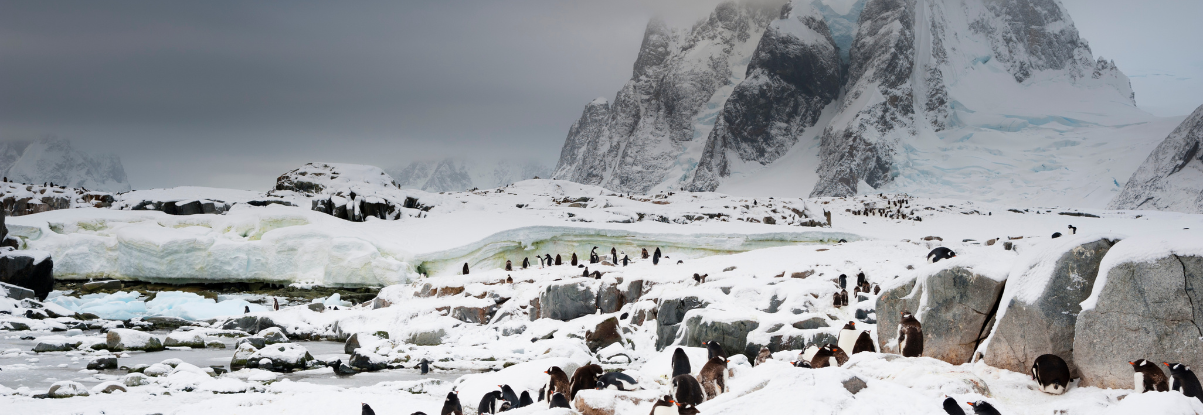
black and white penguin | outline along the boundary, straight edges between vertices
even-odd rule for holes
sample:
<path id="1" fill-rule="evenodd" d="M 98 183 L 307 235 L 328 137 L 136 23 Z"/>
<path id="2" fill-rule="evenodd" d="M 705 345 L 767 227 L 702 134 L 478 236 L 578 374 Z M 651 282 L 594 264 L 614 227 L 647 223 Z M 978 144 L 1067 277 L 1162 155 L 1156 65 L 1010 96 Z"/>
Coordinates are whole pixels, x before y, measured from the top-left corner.
<path id="1" fill-rule="evenodd" d="M 513 271 L 512 264 L 511 260 L 507 260 L 504 267 L 505 271 L 510 272 L 512 272 Z"/>
<path id="2" fill-rule="evenodd" d="M 273 307 L 274 311 L 279 311 L 279 304 L 278 299 L 274 298 L 273 299 Z"/>
<path id="3" fill-rule="evenodd" d="M 772 358 L 772 354 L 769 348 L 762 346 L 759 352 L 754 361 L 756 366 L 758 366 L 762 364 L 768 360 Z"/>
<path id="4" fill-rule="evenodd" d="M 586 267 L 583 272 L 582 277 L 588 278 L 590 276 L 588 268 Z"/>
<path id="5" fill-rule="evenodd" d="M 624 267 L 629 265 L 630 261 L 631 261 L 629 257 L 624 253 L 623 258 L 622 256 L 621 262 Z"/>
<path id="6" fill-rule="evenodd" d="M 692 373 L 688 356 L 682 348 L 678 347 L 673 353 L 672 362 L 672 376 L 675 377 L 684 374 Z"/>
<path id="7" fill-rule="evenodd" d="M 519 407 L 520 403 L 518 396 L 512 388 L 508 385 L 499 385 L 503 399 L 509 403 L 511 408 L 515 408 Z"/>
<path id="8" fill-rule="evenodd" d="M 853 350 L 856 342 L 861 332 L 861 330 L 856 329 L 855 322 L 849 320 L 837 335 L 837 346 L 846 350 Z"/>
<path id="9" fill-rule="evenodd" d="M 862 272 L 858 272 L 857 279 L 857 286 L 860 287 L 866 287 L 868 283 L 866 275 Z"/>
<path id="10" fill-rule="evenodd" d="M 652 257 L 653 266 L 654 265 L 658 265 L 658 264 L 660 260 L 661 256 L 659 248 L 656 248 L 656 250 Z"/>
<path id="11" fill-rule="evenodd" d="M 852 349 L 852 354 L 856 354 L 862 352 L 876 352 L 876 346 L 868 331 L 862 331 L 859 335 Z"/>
<path id="12" fill-rule="evenodd" d="M 462 275 L 469 275 L 469 267 L 468 263 L 464 263 L 462 269 Z"/>
<path id="13" fill-rule="evenodd" d="M 1067 389 L 1070 379 L 1070 371 L 1066 362 L 1058 356 L 1051 354 L 1044 354 L 1035 359 L 1030 371 L 1033 379 L 1040 385 L 1040 389 L 1046 393 L 1057 395 L 1063 394 Z"/>
<path id="14" fill-rule="evenodd" d="M 1076 234 L 1077 227 L 1076 227 L 1072 225 L 1068 225 L 1068 229 L 1070 230 L 1071 234 L 1072 235 Z"/>
<path id="15" fill-rule="evenodd" d="M 699 373 L 698 380 L 702 388 L 707 400 L 713 399 L 717 395 L 728 391 L 727 382 L 729 372 L 727 369 L 728 360 L 724 357 L 717 356 L 708 360 Z"/>
<path id="16" fill-rule="evenodd" d="M 527 269 L 531 266 L 530 265 L 529 257 L 524 257 L 524 259 L 521 266 L 522 269 Z"/>
<path id="17" fill-rule="evenodd" d="M 817 349 L 809 361 L 812 368 L 822 368 L 830 366 L 840 366 L 834 354 L 834 348 L 826 347 L 826 346 Z"/>
<path id="18" fill-rule="evenodd" d="M 897 343 L 897 349 L 902 356 L 907 357 L 918 357 L 922 355 L 923 349 L 923 336 L 921 324 L 909 311 L 902 311 L 899 326 L 899 335 Z"/>
<path id="19" fill-rule="evenodd" d="M 945 247 L 938 247 L 929 252 L 927 256 L 927 261 L 930 263 L 935 263 L 941 260 L 952 258 L 956 256 L 956 253 L 950 249 Z"/>
<path id="20" fill-rule="evenodd" d="M 366 403 L 361 403 L 361 415 L 375 415 L 375 413 L 373 409 Z"/>
<path id="21" fill-rule="evenodd" d="M 578 258 L 575 252 L 573 252 L 571 258 L 570 264 L 575 267 L 576 266 L 578 265 Z"/>
<path id="22" fill-rule="evenodd" d="M 1194 397 L 1203 401 L 1203 390 L 1197 377 L 1189 367 L 1180 363 L 1169 363 L 1163 362 L 1163 364 L 1169 368 L 1170 372 L 1169 386 L 1170 390 L 1182 392 L 1186 397 Z"/>
<path id="23" fill-rule="evenodd" d="M 813 368 L 809 361 L 801 360 L 799 360 L 793 363 L 794 367 L 801 368 L 806 368 L 808 369 Z"/>
<path id="24" fill-rule="evenodd" d="M 501 391 L 494 390 L 484 395 L 481 399 L 477 409 L 477 414 L 495 414 L 501 411 L 501 403 L 505 402 Z"/>
<path id="25" fill-rule="evenodd" d="M 519 408 L 528 406 L 533 404 L 534 402 L 529 392 L 524 390 L 519 397 Z"/>
<path id="26" fill-rule="evenodd" d="M 607 372 L 600 377 L 597 382 L 597 389 L 613 389 L 623 391 L 632 391 L 638 389 L 638 383 L 634 378 L 621 372 Z"/>
<path id="27" fill-rule="evenodd" d="M 554 261 L 554 265 L 558 266 L 562 265 L 562 261 L 561 256 L 560 254 L 557 254 Z"/>
<path id="28" fill-rule="evenodd" d="M 842 306 L 842 300 L 840 295 L 841 294 L 837 292 L 833 294 L 833 307 L 834 307 L 838 308 Z"/>
<path id="29" fill-rule="evenodd" d="M 675 402 L 671 396 L 665 395 L 654 403 L 651 413 L 648 415 L 678 415 L 678 411 Z"/>
<path id="30" fill-rule="evenodd" d="M 550 396 L 554 392 L 565 393 L 570 393 L 571 389 L 571 385 L 567 373 L 557 366 L 553 366 L 543 373 L 549 374 L 548 382 L 545 386 L 546 396 Z"/>
<path id="31" fill-rule="evenodd" d="M 429 373 L 429 361 L 426 359 L 422 359 L 419 364 L 420 373 L 424 375 Z"/>
<path id="32" fill-rule="evenodd" d="M 711 340 L 703 344 L 707 347 L 708 353 L 708 359 L 712 359 L 716 357 L 720 357 L 724 359 L 729 357 L 725 351 L 720 344 L 716 341 Z"/>
<path id="33" fill-rule="evenodd" d="M 249 314 L 251 312 L 249 308 L 249 304 L 248 306 L 244 306 L 244 314 Z"/>
<path id="34" fill-rule="evenodd" d="M 1059 232 L 1054 232 L 1051 237 L 1053 239 L 1059 238 L 1063 235 Z"/>
<path id="35" fill-rule="evenodd" d="M 977 402 L 966 402 L 973 408 L 975 415 L 1001 415 L 999 411 L 996 409 L 989 403 L 985 401 L 979 401 Z"/>
<path id="36" fill-rule="evenodd" d="M 604 373 L 602 367 L 596 364 L 588 364 L 576 369 L 571 379 L 570 386 L 570 392 L 568 396 L 569 399 L 575 399 L 576 394 L 582 390 L 591 389 L 595 388 L 598 380 Z"/>
<path id="37" fill-rule="evenodd" d="M 617 248 L 612 247 L 611 250 L 611 255 L 613 260 L 612 263 L 614 264 L 618 264 L 619 260 L 618 253 L 616 249 Z"/>
<path id="38" fill-rule="evenodd" d="M 1133 366 L 1134 372 L 1134 386 L 1137 393 L 1141 393 L 1151 391 L 1163 392 L 1169 390 L 1167 378 L 1163 371 L 1153 363 L 1144 359 L 1140 359 L 1133 362 L 1128 363 Z"/>
<path id="39" fill-rule="evenodd" d="M 440 415 L 463 415 L 463 411 L 457 392 L 453 391 L 448 393 L 441 411 Z"/>
<path id="40" fill-rule="evenodd" d="M 600 272 L 595 270 L 591 273 L 591 277 L 595 279 L 600 279 L 602 275 Z"/>
<path id="41" fill-rule="evenodd" d="M 846 289 L 847 283 L 847 278 L 846 274 L 840 274 L 838 278 L 838 284 L 841 289 Z"/>
<path id="42" fill-rule="evenodd" d="M 570 408 L 569 401 L 563 393 L 557 392 L 550 397 L 549 402 L 549 408 Z"/>
<path id="43" fill-rule="evenodd" d="M 649 258 L 649 254 L 646 248 L 642 248 L 641 258 L 643 259 L 647 259 Z"/>
<path id="44" fill-rule="evenodd" d="M 959 405 L 959 404 L 953 397 L 947 397 L 943 402 L 943 407 L 945 411 L 948 415 L 967 415 L 964 411 Z"/>
<path id="45" fill-rule="evenodd" d="M 682 407 L 694 407 L 706 401 L 705 393 L 697 379 L 689 373 L 673 376 L 671 383 L 671 394 L 676 403 Z"/>
<path id="46" fill-rule="evenodd" d="M 847 290 L 841 290 L 840 294 L 841 304 L 843 306 L 848 306 L 849 304 L 849 298 Z"/>
<path id="47" fill-rule="evenodd" d="M 590 253 L 589 262 L 592 264 L 599 263 L 600 261 L 599 255 L 597 254 L 596 249 L 599 247 L 594 246 L 591 251 Z"/>

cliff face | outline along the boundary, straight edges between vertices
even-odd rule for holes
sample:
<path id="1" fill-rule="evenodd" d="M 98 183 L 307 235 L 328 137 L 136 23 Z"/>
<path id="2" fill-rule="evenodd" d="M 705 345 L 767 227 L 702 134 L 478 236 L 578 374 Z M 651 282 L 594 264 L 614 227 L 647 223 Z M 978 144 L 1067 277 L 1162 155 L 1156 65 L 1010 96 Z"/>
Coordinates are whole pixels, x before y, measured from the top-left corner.
<path id="1" fill-rule="evenodd" d="M 1133 209 L 1174 211 L 1188 213 L 1203 213 L 1203 152 L 1200 148 L 1203 144 L 1203 105 L 1197 109 L 1158 145 L 1127 182 L 1120 194 L 1114 199 L 1109 207 L 1113 209 Z"/>

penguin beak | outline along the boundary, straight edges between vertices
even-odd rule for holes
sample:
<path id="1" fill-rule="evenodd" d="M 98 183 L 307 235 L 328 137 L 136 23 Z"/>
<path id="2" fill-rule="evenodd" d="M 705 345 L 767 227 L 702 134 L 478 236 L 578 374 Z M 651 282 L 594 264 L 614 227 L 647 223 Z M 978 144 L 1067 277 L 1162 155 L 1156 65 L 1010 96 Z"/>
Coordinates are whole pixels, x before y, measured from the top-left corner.
<path id="1" fill-rule="evenodd" d="M 1162 362 L 1163 364 L 1164 365 L 1168 367 L 1171 366 L 1166 362 Z"/>
<path id="2" fill-rule="evenodd" d="M 1134 365 L 1134 362 L 1131 361 L 1127 362 L 1131 365 Z"/>
<path id="3" fill-rule="evenodd" d="M 972 407 L 973 406 L 974 406 L 976 405 L 972 402 L 968 402 L 966 403 Z"/>

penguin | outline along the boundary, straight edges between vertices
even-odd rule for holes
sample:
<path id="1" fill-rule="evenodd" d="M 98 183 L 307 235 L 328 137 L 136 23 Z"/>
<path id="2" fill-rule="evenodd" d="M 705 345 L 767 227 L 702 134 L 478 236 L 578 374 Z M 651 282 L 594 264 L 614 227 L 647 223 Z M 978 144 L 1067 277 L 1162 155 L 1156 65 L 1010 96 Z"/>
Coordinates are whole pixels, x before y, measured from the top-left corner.
<path id="1" fill-rule="evenodd" d="M 1203 390 L 1197 377 L 1189 367 L 1180 363 L 1169 363 L 1163 362 L 1163 365 L 1167 366 L 1170 370 L 1169 389 L 1181 392 L 1188 397 L 1194 397 L 1203 401 Z"/>
<path id="2" fill-rule="evenodd" d="M 799 368 L 806 368 L 808 369 L 813 368 L 811 364 L 807 361 L 803 360 L 799 360 L 795 362 L 794 362 L 793 366 Z"/>
<path id="3" fill-rule="evenodd" d="M 837 292 L 833 294 L 833 307 L 834 307 L 838 308 L 842 306 L 842 300 L 839 293 Z"/>
<path id="4" fill-rule="evenodd" d="M 648 415 L 678 415 L 678 411 L 671 396 L 665 395 L 654 403 L 651 413 Z"/>
<path id="5" fill-rule="evenodd" d="M 630 260 L 629 256 L 628 256 L 624 254 L 624 255 L 621 261 L 623 266 L 628 266 L 631 260 Z"/>
<path id="6" fill-rule="evenodd" d="M 762 346 L 758 354 L 755 359 L 755 365 L 758 366 L 762 364 L 773 357 L 772 356 L 770 349 Z"/>
<path id="7" fill-rule="evenodd" d="M 273 307 L 274 311 L 279 311 L 279 304 L 278 299 L 274 298 L 273 299 Z"/>
<path id="8" fill-rule="evenodd" d="M 941 260 L 955 257 L 956 253 L 950 249 L 945 247 L 938 247 L 929 252 L 927 256 L 927 261 L 930 263 L 935 263 Z"/>
<path id="9" fill-rule="evenodd" d="M 571 260 L 570 262 L 571 266 L 577 266 L 578 264 L 578 258 L 575 252 L 573 254 L 572 252 Z"/>
<path id="10" fill-rule="evenodd" d="M 1054 232 L 1051 237 L 1053 239 L 1059 238 L 1063 235 L 1059 232 Z"/>
<path id="11" fill-rule="evenodd" d="M 375 415 L 375 413 L 373 409 L 366 403 L 361 403 L 361 415 Z"/>
<path id="12" fill-rule="evenodd" d="M 589 276 L 589 271 L 587 267 L 586 267 L 583 272 L 582 277 L 588 278 L 590 275 Z"/>
<path id="13" fill-rule="evenodd" d="M 469 275 L 469 268 L 468 263 L 464 263 L 462 269 L 462 275 Z"/>
<path id="14" fill-rule="evenodd" d="M 1134 372 L 1134 385 L 1137 393 L 1152 391 L 1164 392 L 1169 390 L 1167 378 L 1162 370 L 1154 364 L 1144 359 L 1140 359 L 1133 362 L 1128 363 L 1133 366 Z"/>
<path id="15" fill-rule="evenodd" d="M 967 415 L 955 399 L 951 397 L 947 397 L 943 402 L 943 407 L 946 413 L 950 415 Z"/>
<path id="16" fill-rule="evenodd" d="M 692 373 L 688 357 L 682 348 L 678 347 L 673 353 L 672 362 L 672 375 L 674 378 L 679 375 Z"/>
<path id="17" fill-rule="evenodd" d="M 577 369 L 571 378 L 569 399 L 575 399 L 576 394 L 581 390 L 595 388 L 599 377 L 604 373 L 602 367 L 596 364 L 587 364 Z"/>
<path id="18" fill-rule="evenodd" d="M 922 355 L 923 349 L 923 336 L 921 324 L 909 311 L 902 311 L 899 327 L 899 334 L 897 346 L 899 353 L 906 357 L 918 357 Z"/>
<path id="19" fill-rule="evenodd" d="M 522 269 L 527 269 L 531 266 L 530 265 L 529 257 L 524 257 L 524 259 L 521 266 Z"/>
<path id="20" fill-rule="evenodd" d="M 839 332 L 837 336 L 837 346 L 846 350 L 853 350 L 857 340 L 861 331 L 855 328 L 855 322 L 849 320 Z"/>
<path id="21" fill-rule="evenodd" d="M 419 364 L 420 373 L 424 375 L 429 373 L 429 361 L 426 359 L 422 359 L 420 363 Z"/>
<path id="22" fill-rule="evenodd" d="M 496 390 L 485 394 L 478 405 L 477 412 L 479 414 L 496 414 L 500 408 L 500 403 L 505 401 L 502 396 L 502 392 Z"/>
<path id="23" fill-rule="evenodd" d="M 1001 415 L 999 411 L 986 401 L 979 401 L 977 402 L 966 402 L 973 408 L 975 415 Z"/>
<path id="24" fill-rule="evenodd" d="M 862 287 L 867 286 L 868 282 L 867 283 L 867 278 L 863 272 L 858 272 L 857 279 L 857 285 L 858 287 Z"/>
<path id="25" fill-rule="evenodd" d="M 244 314 L 249 314 L 251 312 L 249 308 L 249 304 L 248 306 L 244 306 Z"/>
<path id="26" fill-rule="evenodd" d="M 849 302 L 847 290 L 842 290 L 840 293 L 841 305 L 844 306 L 848 306 Z"/>
<path id="27" fill-rule="evenodd" d="M 570 408 L 569 401 L 563 393 L 557 392 L 550 397 L 549 402 L 549 408 Z"/>
<path id="28" fill-rule="evenodd" d="M 853 355 L 862 352 L 876 352 L 876 346 L 868 331 L 862 331 L 859 335 L 851 350 Z"/>
<path id="29" fill-rule="evenodd" d="M 594 279 L 600 279 L 602 275 L 600 272 L 595 270 L 591 275 Z"/>
<path id="30" fill-rule="evenodd" d="M 705 393 L 697 379 L 689 373 L 678 375 L 673 377 L 671 383 L 671 393 L 673 398 L 678 405 L 682 407 L 695 407 L 706 400 Z"/>
<path id="31" fill-rule="evenodd" d="M 597 382 L 597 389 L 614 389 L 622 391 L 628 391 L 637 390 L 638 384 L 634 378 L 621 372 L 607 372 L 600 377 Z"/>
<path id="32" fill-rule="evenodd" d="M 1068 229 L 1070 230 L 1072 236 L 1076 234 L 1077 227 L 1076 227 L 1072 225 L 1068 225 Z"/>
<path id="33" fill-rule="evenodd" d="M 528 391 L 523 391 L 519 397 L 519 401 L 518 408 L 525 407 L 533 404 L 533 401 Z"/>
<path id="34" fill-rule="evenodd" d="M 818 345 L 812 344 L 805 349 L 799 356 L 799 361 L 804 361 L 809 363 L 820 348 Z"/>
<path id="35" fill-rule="evenodd" d="M 557 254 L 554 263 L 554 265 L 558 266 L 562 265 L 561 255 L 559 254 Z"/>
<path id="36" fill-rule="evenodd" d="M 837 366 L 841 366 L 846 363 L 849 359 L 849 355 L 847 354 L 846 350 L 834 345 L 828 344 L 825 347 L 831 351 L 832 355 L 836 360 Z"/>
<path id="37" fill-rule="evenodd" d="M 440 415 L 463 415 L 463 411 L 457 392 L 453 391 L 448 393 L 441 411 Z"/>
<path id="38" fill-rule="evenodd" d="M 520 403 L 518 396 L 512 388 L 508 385 L 499 385 L 503 399 L 509 403 L 511 408 L 515 408 L 519 407 Z"/>
<path id="39" fill-rule="evenodd" d="M 512 272 L 513 270 L 512 266 L 512 262 L 509 260 L 507 260 L 505 264 L 505 271 L 508 272 Z"/>
<path id="40" fill-rule="evenodd" d="M 707 348 L 708 352 L 708 359 L 712 359 L 716 357 L 720 357 L 724 359 L 729 357 L 725 351 L 720 344 L 716 341 L 711 341 L 704 343 Z"/>
<path id="41" fill-rule="evenodd" d="M 540 263 L 540 268 L 543 268 L 545 263 L 543 257 L 541 256 L 536 256 Z"/>
<path id="42" fill-rule="evenodd" d="M 811 368 L 822 368 L 830 366 L 838 366 L 838 362 L 835 357 L 833 348 L 825 347 L 817 349 L 810 361 Z"/>
<path id="43" fill-rule="evenodd" d="M 613 260 L 613 264 L 618 264 L 619 261 L 617 249 L 613 247 L 611 249 L 611 255 Z"/>
<path id="44" fill-rule="evenodd" d="M 591 251 L 589 261 L 591 264 L 595 264 L 600 262 L 600 258 L 596 251 L 598 247 L 594 246 Z"/>
<path id="45" fill-rule="evenodd" d="M 846 289 L 847 283 L 847 278 L 846 274 L 840 274 L 838 278 L 838 284 L 841 289 Z"/>
<path id="46" fill-rule="evenodd" d="M 546 396 L 550 397 L 551 394 L 556 392 L 563 393 L 570 393 L 571 387 L 568 376 L 562 369 L 557 366 L 553 366 L 543 373 L 549 374 L 548 382 L 545 387 L 546 391 Z"/>
<path id="47" fill-rule="evenodd" d="M 508 284 L 513 284 L 514 282 L 512 276 L 507 275 L 507 277 L 505 281 Z"/>
<path id="48" fill-rule="evenodd" d="M 649 258 L 649 254 L 646 248 L 642 248 L 641 258 L 643 259 L 647 259 Z"/>
<path id="49" fill-rule="evenodd" d="M 659 252 L 659 248 L 657 248 L 656 252 L 652 257 L 653 266 L 654 265 L 658 265 L 658 264 L 660 260 L 661 256 Z"/>
<path id="50" fill-rule="evenodd" d="M 342 362 L 341 359 L 335 360 L 337 361 L 327 363 L 328 367 L 332 368 L 336 376 L 349 376 L 358 373 L 357 371 Z"/>
<path id="51" fill-rule="evenodd" d="M 1044 354 L 1035 359 L 1030 371 L 1033 379 L 1040 385 L 1040 390 L 1046 393 L 1057 395 L 1063 394 L 1067 389 L 1070 379 L 1070 371 L 1066 362 L 1058 356 L 1051 354 Z"/>
<path id="52" fill-rule="evenodd" d="M 880 291 L 880 286 L 875 284 L 873 287 L 873 294 L 875 295 L 879 295 Z"/>
<path id="53" fill-rule="evenodd" d="M 725 357 L 719 357 L 717 356 L 710 359 L 703 367 L 699 373 L 698 380 L 702 387 L 707 400 L 713 399 L 717 395 L 728 391 L 727 385 L 728 373 L 727 367 L 728 361 Z"/>

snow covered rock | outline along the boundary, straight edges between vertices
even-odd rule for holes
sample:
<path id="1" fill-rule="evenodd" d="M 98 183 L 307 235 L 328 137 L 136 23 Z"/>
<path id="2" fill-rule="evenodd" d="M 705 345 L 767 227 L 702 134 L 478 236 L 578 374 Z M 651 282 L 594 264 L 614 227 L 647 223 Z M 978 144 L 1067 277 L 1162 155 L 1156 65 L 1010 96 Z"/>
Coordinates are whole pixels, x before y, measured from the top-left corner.
<path id="1" fill-rule="evenodd" d="M 598 284 L 596 280 L 583 278 L 575 278 L 548 284 L 539 296 L 539 318 L 549 318 L 562 321 L 568 321 L 586 315 L 594 314 L 597 310 Z"/>
<path id="2" fill-rule="evenodd" d="M 257 351 L 247 359 L 246 367 L 251 368 L 259 368 L 277 372 L 289 372 L 306 369 L 310 362 L 314 361 L 313 357 L 306 348 L 298 344 L 292 343 L 282 343 L 280 344 L 270 345 L 262 349 Z M 270 362 L 270 368 L 263 367 L 265 362 Z"/>
<path id="3" fill-rule="evenodd" d="M 480 324 L 487 324 L 496 312 L 496 306 L 483 307 L 475 306 L 455 306 L 451 311 L 450 316 L 465 323 Z"/>
<path id="4" fill-rule="evenodd" d="M 22 183 L 38 183 L 51 182 L 61 186 L 113 192 L 129 191 L 131 188 L 120 160 L 116 155 L 90 155 L 74 148 L 69 140 L 55 137 L 43 137 L 21 148 L 17 143 L 5 143 L 4 150 L 18 156 L 12 159 L 0 157 L 0 171 L 11 181 Z"/>
<path id="5" fill-rule="evenodd" d="M 206 337 L 201 331 L 189 331 L 183 332 L 177 331 L 167 335 L 164 341 L 164 347 L 180 347 L 203 348 L 207 345 L 205 343 Z"/>
<path id="6" fill-rule="evenodd" d="M 14 285 L 34 291 L 36 297 L 40 300 L 45 300 L 53 288 L 54 282 L 54 263 L 49 252 L 28 250 L 15 251 L 8 248 L 0 248 L 0 282 Z"/>
<path id="7" fill-rule="evenodd" d="M 33 290 L 6 283 L 0 282 L 0 297 L 16 300 L 20 300 L 28 298 L 32 299 L 35 298 L 35 294 Z"/>
<path id="8" fill-rule="evenodd" d="M 89 393 L 86 387 L 77 382 L 71 381 L 60 381 L 51 385 L 47 394 L 51 398 L 68 398 L 78 396 L 89 396 Z"/>
<path id="9" fill-rule="evenodd" d="M 583 415 L 617 415 L 635 413 L 642 413 L 641 409 L 648 407 L 664 395 L 658 391 L 652 390 L 627 391 L 586 389 L 580 391 L 572 401 L 573 407 Z"/>
<path id="10" fill-rule="evenodd" d="M 416 214 L 423 206 L 418 201 L 423 192 L 402 191 L 397 183 L 380 168 L 366 165 L 326 163 L 309 163 L 279 176 L 274 190 L 268 192 L 268 196 L 286 197 L 299 196 L 309 199 L 312 209 L 354 222 L 361 222 L 370 217 L 382 219 L 397 219 L 405 215 Z"/>
<path id="11" fill-rule="evenodd" d="M 162 350 L 165 348 L 157 337 L 147 333 L 130 329 L 112 329 L 107 334 L 107 348 L 112 351 L 135 350 L 140 350 L 149 352 Z"/>
<path id="12" fill-rule="evenodd" d="M 662 298 L 654 316 L 657 322 L 657 350 L 660 350 L 672 343 L 676 339 L 680 324 L 684 321 L 686 313 L 694 309 L 707 307 L 709 303 L 695 296 L 684 296 L 673 298 Z"/>
<path id="13" fill-rule="evenodd" d="M 249 342 L 240 342 L 236 347 L 236 349 L 231 360 L 230 367 L 232 371 L 236 371 L 245 367 L 247 367 L 248 360 L 257 353 L 259 349 Z"/>
<path id="14" fill-rule="evenodd" d="M 270 327 L 257 333 L 258 336 L 263 338 L 266 345 L 287 342 L 288 339 L 284 331 L 279 327 Z"/>
<path id="15" fill-rule="evenodd" d="M 1103 258 L 1115 243 L 1114 239 L 1087 237 L 1070 237 L 1059 243 L 1047 243 L 1026 253 L 1026 262 L 1011 273 L 999 307 L 997 322 L 985 344 L 981 360 L 992 366 L 1025 374 L 1037 357 L 1044 354 L 1055 354 L 1066 361 L 1074 378 L 1079 377 L 1073 357 L 1076 320 L 1081 310 L 1080 304 L 1091 294 Z"/>
<path id="16" fill-rule="evenodd" d="M 360 371 L 376 371 L 388 368 L 389 360 L 387 357 L 378 354 L 367 350 L 364 348 L 357 348 L 351 355 L 349 359 L 348 365 L 353 368 Z"/>
<path id="17" fill-rule="evenodd" d="M 102 357 L 94 359 L 87 364 L 86 369 L 91 370 L 110 370 L 118 368 L 118 362 L 117 358 L 113 357 Z"/>
<path id="18" fill-rule="evenodd" d="M 110 394 L 116 392 L 127 392 L 127 390 L 121 383 L 113 381 L 109 381 L 107 382 L 103 382 L 99 384 L 92 388 L 91 393 L 94 394 Z"/>
<path id="19" fill-rule="evenodd" d="M 141 386 L 149 384 L 149 378 L 145 374 L 141 373 L 132 373 L 125 375 L 122 379 L 122 383 L 127 387 L 132 387 Z"/>
<path id="20" fill-rule="evenodd" d="M 503 187 L 519 181 L 531 179 L 536 177 L 547 178 L 551 175 L 551 167 L 535 161 L 516 161 L 507 159 L 495 160 L 474 160 L 450 158 L 439 161 L 419 160 L 402 167 L 385 170 L 402 189 L 419 189 L 430 192 L 458 192 L 475 188 L 488 189 Z"/>
<path id="21" fill-rule="evenodd" d="M 1132 388 L 1132 369 L 1126 362 L 1142 358 L 1155 362 L 1177 362 L 1193 367 L 1203 367 L 1203 335 L 1197 317 L 1203 315 L 1203 295 L 1196 287 L 1203 287 L 1203 246 L 1195 235 L 1190 235 L 1176 240 L 1153 237 L 1137 237 L 1126 239 L 1116 244 L 1104 259 L 1091 294 L 1083 303 L 1075 328 L 1073 360 L 1082 376 L 1082 385 L 1106 388 Z"/>
<path id="22" fill-rule="evenodd" d="M 643 281 L 638 279 L 632 280 L 627 280 L 620 282 L 613 278 L 604 277 L 602 281 L 601 291 L 598 302 L 598 308 L 604 313 L 613 313 L 619 311 L 624 305 L 634 303 L 638 301 L 642 293 Z"/>
<path id="23" fill-rule="evenodd" d="M 273 321 L 270 317 L 261 315 L 247 315 L 228 320 L 222 325 L 222 329 L 227 330 L 240 330 L 252 334 L 257 334 L 262 331 L 272 328 L 281 328 L 278 324 Z"/>
<path id="24" fill-rule="evenodd" d="M 60 336 L 50 336 L 46 337 L 38 338 L 38 343 L 34 346 L 33 351 L 36 352 L 46 352 L 69 351 L 74 350 L 82 344 L 82 341 L 76 338 L 72 338 Z"/>
<path id="25" fill-rule="evenodd" d="M 923 356 L 931 357 L 954 364 L 968 363 L 979 344 L 989 333 L 994 314 L 1004 287 L 1006 274 L 983 273 L 974 269 L 961 266 L 936 267 L 908 282 L 883 290 L 875 305 L 879 318 L 877 325 L 880 350 L 898 352 L 896 345 L 901 311 L 910 311 L 921 322 L 924 339 Z"/>
<path id="26" fill-rule="evenodd" d="M 1203 121 L 1203 106 L 1200 106 L 1157 146 L 1126 183 L 1123 190 L 1110 204 L 1109 208 L 1116 209 L 1165 210 L 1192 213 L 1203 213 Z"/>
<path id="27" fill-rule="evenodd" d="M 728 356 L 749 353 L 754 357 L 759 352 L 759 348 L 750 352 L 746 351 L 748 335 L 759 327 L 759 322 L 747 314 L 708 309 L 689 311 L 684 324 L 683 345 L 694 347 L 706 347 L 705 343 L 711 341 L 718 341 Z"/>

